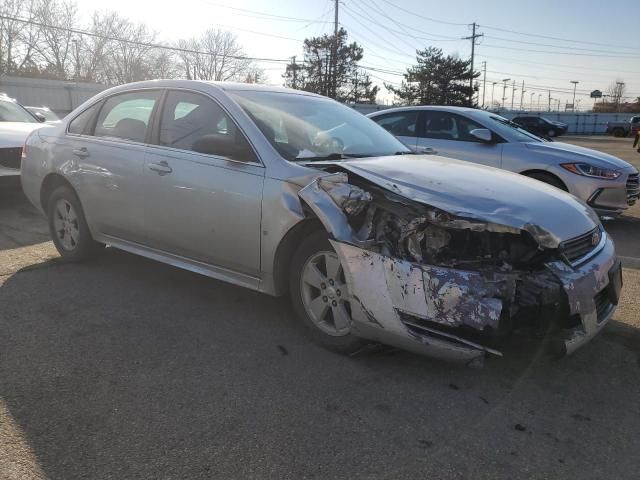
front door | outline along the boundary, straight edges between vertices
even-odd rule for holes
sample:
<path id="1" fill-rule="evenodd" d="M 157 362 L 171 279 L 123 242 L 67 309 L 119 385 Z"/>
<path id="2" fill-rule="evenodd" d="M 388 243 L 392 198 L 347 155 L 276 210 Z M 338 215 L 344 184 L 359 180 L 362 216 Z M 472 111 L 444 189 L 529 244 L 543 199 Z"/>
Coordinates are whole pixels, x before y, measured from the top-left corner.
<path id="1" fill-rule="evenodd" d="M 502 143 L 485 143 L 470 135 L 470 130 L 486 128 L 476 122 L 461 115 L 445 111 L 425 110 L 423 118 L 423 128 L 419 130 L 421 135 L 417 140 L 417 152 L 433 154 L 490 166 L 500 168 L 501 164 Z"/>
<path id="2" fill-rule="evenodd" d="M 148 242 L 151 247 L 179 256 L 253 276 L 258 276 L 260 263 L 260 237 L 261 203 L 265 170 L 235 123 L 213 99 L 201 94 L 184 90 L 172 90 L 167 93 L 160 121 L 156 145 L 150 146 L 145 161 L 145 220 Z M 228 149 L 218 154 L 210 149 L 205 154 L 198 151 L 204 137 L 230 140 L 237 145 L 236 153 L 229 154 Z"/>

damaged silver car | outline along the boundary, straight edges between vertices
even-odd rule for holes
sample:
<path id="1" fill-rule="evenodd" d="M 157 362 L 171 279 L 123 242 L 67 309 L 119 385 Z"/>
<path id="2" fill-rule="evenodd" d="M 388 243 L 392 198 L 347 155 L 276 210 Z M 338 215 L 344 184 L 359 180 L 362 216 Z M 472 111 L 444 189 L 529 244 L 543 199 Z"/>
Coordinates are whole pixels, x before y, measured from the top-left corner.
<path id="1" fill-rule="evenodd" d="M 502 356 L 501 347 L 516 330 L 553 329 L 554 345 L 563 353 L 570 353 L 596 335 L 614 314 L 622 285 L 621 270 L 613 245 L 593 211 L 579 199 L 537 181 L 505 171 L 431 155 L 415 155 L 380 126 L 356 112 L 324 97 L 297 91 L 252 85 L 177 80 L 144 82 L 112 88 L 92 98 L 53 128 L 38 130 L 28 138 L 23 154 L 21 177 L 25 194 L 48 218 L 52 239 L 64 260 L 85 261 L 108 245 L 272 295 L 290 295 L 295 311 L 309 333 L 322 345 L 340 352 L 354 352 L 367 343 L 378 342 L 448 360 L 479 364 L 487 356 Z"/>

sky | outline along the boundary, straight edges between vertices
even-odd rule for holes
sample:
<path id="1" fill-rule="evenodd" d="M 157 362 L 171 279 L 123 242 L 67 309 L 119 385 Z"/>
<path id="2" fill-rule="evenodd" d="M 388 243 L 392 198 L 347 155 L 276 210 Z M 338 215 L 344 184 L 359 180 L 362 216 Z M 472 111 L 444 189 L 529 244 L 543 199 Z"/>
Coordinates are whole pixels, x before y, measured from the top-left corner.
<path id="1" fill-rule="evenodd" d="M 480 78 L 479 103 L 489 105 L 492 100 L 501 101 L 504 92 L 507 106 L 523 104 L 532 109 L 548 105 L 549 91 L 555 105 L 560 100 L 561 109 L 573 100 L 573 81 L 578 81 L 576 100 L 578 108 L 590 107 L 593 102 L 588 93 L 597 88 L 606 93 L 611 83 L 623 80 L 629 100 L 640 96 L 640 3 L 636 0 L 609 0 L 605 3 L 593 0 L 480 1 L 474 0 L 340 0 L 339 21 L 351 38 L 365 48 L 362 64 L 382 90 L 380 102 L 390 102 L 392 98 L 383 87 L 384 82 L 399 83 L 408 66 L 415 64 L 415 50 L 431 46 L 442 48 L 445 53 L 469 59 L 472 41 L 461 38 L 471 36 L 471 23 L 478 23 L 477 32 L 485 35 L 476 41 L 475 70 L 484 71 L 482 62 L 486 62 L 486 89 L 483 82 L 484 72 Z M 302 42 L 304 38 L 333 32 L 334 0 L 181 0 L 177 2 L 145 0 L 78 0 L 80 14 L 87 22 L 92 11 L 113 10 L 137 22 L 143 22 L 156 32 L 158 40 L 168 42 L 195 36 L 209 28 L 219 28 L 233 32 L 248 56 L 284 60 L 296 55 L 299 62 L 303 56 Z M 259 62 L 270 84 L 281 85 L 284 62 Z M 505 89 L 503 80 L 509 78 Z"/>

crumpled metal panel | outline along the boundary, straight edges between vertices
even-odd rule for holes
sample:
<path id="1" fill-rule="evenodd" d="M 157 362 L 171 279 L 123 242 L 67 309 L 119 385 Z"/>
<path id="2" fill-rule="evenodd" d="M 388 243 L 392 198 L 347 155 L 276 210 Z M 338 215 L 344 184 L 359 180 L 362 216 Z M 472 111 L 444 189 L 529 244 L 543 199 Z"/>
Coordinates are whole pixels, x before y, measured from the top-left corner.
<path id="1" fill-rule="evenodd" d="M 367 251 L 357 247 L 333 241 L 333 245 L 341 259 L 349 287 L 355 301 L 365 313 L 363 316 L 354 315 L 354 320 L 372 322 L 384 329 L 407 331 L 398 317 L 397 310 L 450 327 L 454 327 L 466 325 L 482 331 L 485 327 L 497 328 L 502 308 L 502 300 L 493 297 L 500 292 L 500 282 L 489 282 L 478 273 L 426 265 L 419 265 Z"/>

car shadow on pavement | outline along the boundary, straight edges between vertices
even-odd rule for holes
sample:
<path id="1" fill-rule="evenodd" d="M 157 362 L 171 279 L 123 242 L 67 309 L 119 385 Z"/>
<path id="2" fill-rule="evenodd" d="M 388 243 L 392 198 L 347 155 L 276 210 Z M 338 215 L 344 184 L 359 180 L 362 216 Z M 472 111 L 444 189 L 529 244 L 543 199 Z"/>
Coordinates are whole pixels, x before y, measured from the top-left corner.
<path id="1" fill-rule="evenodd" d="M 0 250 L 18 248 L 44 242 L 50 240 L 46 219 L 30 203 L 22 191 L 18 177 L 0 177 Z"/>
<path id="2" fill-rule="evenodd" d="M 0 441 L 0 457 L 12 462 L 34 462 L 47 478 L 303 478 L 380 478 L 510 478 L 526 470 L 528 478 L 632 478 L 637 472 L 636 454 L 640 446 L 638 329 L 613 328 L 567 359 L 551 360 L 535 341 L 516 340 L 503 359 L 490 360 L 483 369 L 471 369 L 389 349 L 370 350 L 352 357 L 333 354 L 314 345 L 302 333 L 285 299 L 270 297 L 108 248 L 102 257 L 88 264 L 66 265 L 55 261 L 22 270 L 0 281 L 0 400 L 25 447 L 8 457 L 1 451 L 16 444 Z M 20 456 L 23 451 L 33 452 L 33 458 Z"/>

